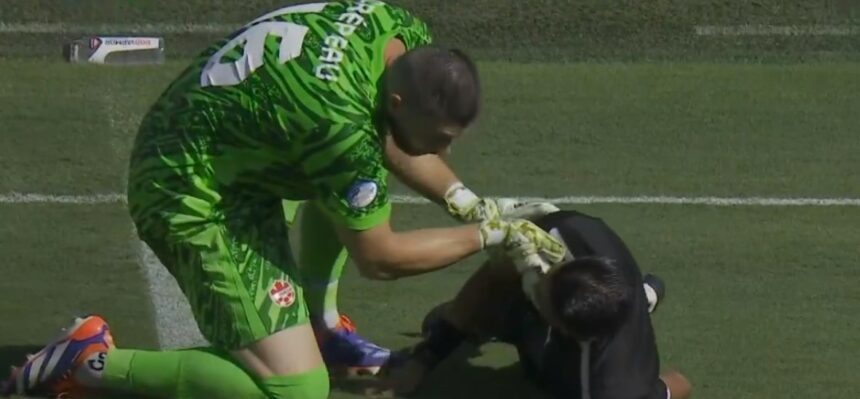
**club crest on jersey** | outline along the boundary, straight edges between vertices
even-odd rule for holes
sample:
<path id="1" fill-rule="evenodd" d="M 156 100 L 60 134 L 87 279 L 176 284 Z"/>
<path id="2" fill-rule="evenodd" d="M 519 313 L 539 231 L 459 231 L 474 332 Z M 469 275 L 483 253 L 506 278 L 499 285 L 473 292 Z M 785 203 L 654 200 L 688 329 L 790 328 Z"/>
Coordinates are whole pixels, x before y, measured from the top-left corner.
<path id="1" fill-rule="evenodd" d="M 269 291 L 270 299 L 277 305 L 283 307 L 289 307 L 296 301 L 296 293 L 292 286 L 288 281 L 280 280 L 276 280 Z"/>
<path id="2" fill-rule="evenodd" d="M 364 179 L 359 179 L 353 183 L 348 190 L 347 195 L 347 200 L 351 208 L 356 209 L 361 209 L 367 207 L 376 199 L 379 190 L 376 182 Z"/>

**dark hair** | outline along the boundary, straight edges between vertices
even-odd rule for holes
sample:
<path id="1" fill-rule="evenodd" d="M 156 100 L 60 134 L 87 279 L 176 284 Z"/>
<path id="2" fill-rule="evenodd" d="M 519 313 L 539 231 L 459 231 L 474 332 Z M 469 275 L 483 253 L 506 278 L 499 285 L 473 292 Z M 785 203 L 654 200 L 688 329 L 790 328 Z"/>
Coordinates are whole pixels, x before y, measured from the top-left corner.
<path id="1" fill-rule="evenodd" d="M 622 271 L 613 260 L 602 257 L 583 257 L 559 266 L 561 268 L 552 274 L 549 288 L 551 305 L 555 314 L 567 331 L 580 339 L 589 339 L 609 335 L 615 332 L 625 319 L 629 310 L 631 299 L 631 290 Z"/>
<path id="2" fill-rule="evenodd" d="M 470 125 L 477 117 L 480 111 L 481 95 L 481 86 L 478 71 L 474 62 L 462 50 L 433 47 L 421 47 L 409 52 L 403 57 L 408 66 L 410 85 L 413 92 L 409 99 L 423 111 L 435 117 L 456 123 L 464 127 Z"/>

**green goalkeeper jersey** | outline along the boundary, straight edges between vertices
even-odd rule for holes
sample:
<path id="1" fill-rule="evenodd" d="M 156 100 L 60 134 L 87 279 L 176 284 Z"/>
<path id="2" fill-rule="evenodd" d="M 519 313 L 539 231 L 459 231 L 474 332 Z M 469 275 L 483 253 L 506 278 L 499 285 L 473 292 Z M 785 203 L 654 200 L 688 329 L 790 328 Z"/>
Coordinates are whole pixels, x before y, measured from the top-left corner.
<path id="1" fill-rule="evenodd" d="M 379 85 L 384 69 L 384 48 L 391 39 L 398 38 L 410 49 L 431 43 L 427 26 L 404 10 L 379 1 L 359 0 L 297 5 L 280 9 L 258 18 L 203 53 L 169 87 L 144 118 L 132 154 L 128 193 L 132 215 L 140 224 L 153 219 L 187 220 L 189 215 L 210 219 L 217 209 L 256 201 L 291 200 L 315 200 L 339 223 L 354 229 L 367 229 L 389 218 L 390 208 L 383 157 L 384 133 L 379 130 Z"/>

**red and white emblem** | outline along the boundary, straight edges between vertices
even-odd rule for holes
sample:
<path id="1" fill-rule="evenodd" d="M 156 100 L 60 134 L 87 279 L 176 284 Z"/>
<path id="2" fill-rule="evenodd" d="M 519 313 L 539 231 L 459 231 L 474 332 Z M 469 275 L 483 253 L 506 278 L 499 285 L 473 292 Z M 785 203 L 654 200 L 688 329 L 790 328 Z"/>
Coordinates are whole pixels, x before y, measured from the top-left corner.
<path id="1" fill-rule="evenodd" d="M 275 304 L 282 307 L 289 307 L 295 302 L 296 296 L 295 292 L 292 286 L 288 281 L 280 280 L 276 280 L 269 291 L 270 297 Z"/>

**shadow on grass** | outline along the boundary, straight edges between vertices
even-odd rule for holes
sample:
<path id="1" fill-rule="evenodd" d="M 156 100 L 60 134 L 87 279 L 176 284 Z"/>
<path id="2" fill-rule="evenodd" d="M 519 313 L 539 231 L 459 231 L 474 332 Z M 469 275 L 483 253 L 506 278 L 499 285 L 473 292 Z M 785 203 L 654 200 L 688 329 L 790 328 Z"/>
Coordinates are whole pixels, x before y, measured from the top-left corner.
<path id="1" fill-rule="evenodd" d="M 513 363 L 498 367 L 494 367 L 474 364 L 469 360 L 481 355 L 477 348 L 465 346 L 444 362 L 427 378 L 418 394 L 407 398 L 412 399 L 436 399 L 440 398 L 453 399 L 491 398 L 498 399 L 520 399 L 524 398 L 537 399 L 546 398 L 526 377 L 519 363 Z M 366 379 L 337 379 L 332 381 L 332 389 L 359 395 L 363 395 L 366 389 L 372 384 L 372 380 Z"/>
<path id="2" fill-rule="evenodd" d="M 514 363 L 500 367 L 492 367 L 472 364 L 469 359 L 477 357 L 481 354 L 475 347 L 465 346 L 440 365 L 436 372 L 429 376 L 419 394 L 409 398 L 414 399 L 429 399 L 433 398 L 460 399 L 489 398 L 499 399 L 544 398 L 525 377 L 518 363 Z M 12 345 L 8 346 L 0 346 L 0 377 L 3 382 L 9 375 L 9 366 L 19 366 L 25 361 L 26 355 L 39 351 L 42 347 L 30 345 Z M 369 384 L 367 379 L 360 380 L 338 379 L 333 381 L 333 389 L 363 395 Z M 113 399 L 110 395 L 99 395 L 92 398 Z M 123 394 L 123 398 L 132 398 Z"/>
<path id="3" fill-rule="evenodd" d="M 0 346 L 0 377 L 0 381 L 4 381 L 10 375 L 10 367 L 15 366 L 19 366 L 25 362 L 27 354 L 33 354 L 42 349 L 40 346 L 28 345 L 10 345 L 8 346 Z"/>

